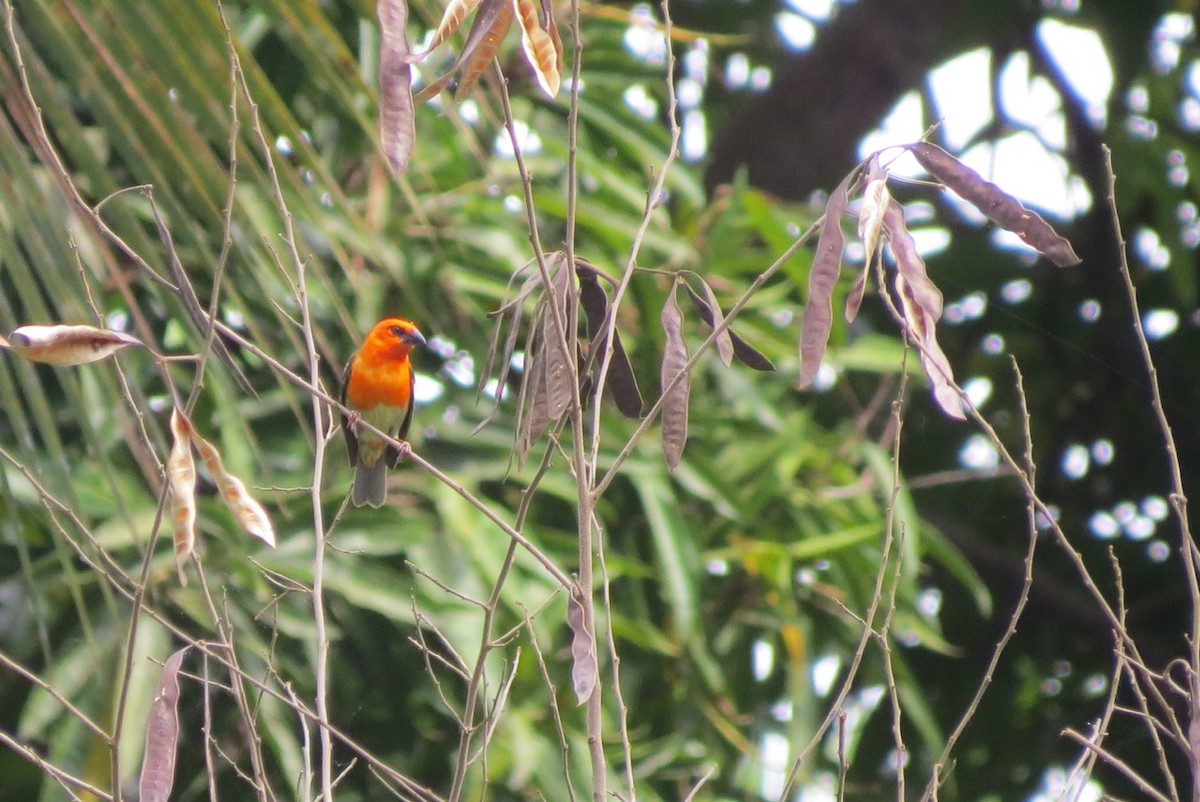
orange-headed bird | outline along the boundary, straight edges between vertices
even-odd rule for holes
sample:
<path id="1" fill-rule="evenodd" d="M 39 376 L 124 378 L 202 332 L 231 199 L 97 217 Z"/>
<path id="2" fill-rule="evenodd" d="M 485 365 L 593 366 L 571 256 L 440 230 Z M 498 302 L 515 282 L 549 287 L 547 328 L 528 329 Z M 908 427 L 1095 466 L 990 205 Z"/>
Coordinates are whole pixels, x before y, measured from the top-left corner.
<path id="1" fill-rule="evenodd" d="M 406 441 L 413 414 L 414 373 L 408 357 L 413 348 L 427 342 L 414 323 L 402 318 L 388 318 L 377 323 L 344 368 L 341 401 L 362 420 L 400 440 Z M 386 501 L 386 469 L 396 465 L 402 457 L 401 450 L 391 446 L 372 432 L 358 429 L 358 419 L 343 414 L 342 424 L 351 464 L 356 468 L 351 497 L 353 505 L 379 507 Z"/>

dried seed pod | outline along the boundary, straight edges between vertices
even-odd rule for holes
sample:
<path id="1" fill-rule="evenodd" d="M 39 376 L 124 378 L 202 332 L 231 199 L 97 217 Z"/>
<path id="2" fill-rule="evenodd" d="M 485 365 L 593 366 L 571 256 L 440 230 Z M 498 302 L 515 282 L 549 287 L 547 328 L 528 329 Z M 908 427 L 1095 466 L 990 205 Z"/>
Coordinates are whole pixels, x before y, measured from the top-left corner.
<path id="1" fill-rule="evenodd" d="M 567 619 L 572 635 L 571 645 L 572 663 L 571 677 L 578 704 L 584 704 L 594 691 L 597 673 L 597 663 L 592 632 L 587 623 L 582 593 L 578 586 L 573 585 L 568 603 Z"/>
<path id="2" fill-rule="evenodd" d="M 887 174 L 879 164 L 876 154 L 868 160 L 866 184 L 859 211 L 858 222 L 858 233 L 863 245 L 865 254 L 863 268 L 847 296 L 844 314 L 847 322 L 853 322 L 860 310 L 872 269 L 876 264 L 881 252 L 880 234 L 883 226 L 884 213 L 891 199 L 886 182 Z"/>
<path id="3" fill-rule="evenodd" d="M 870 264 L 872 256 L 876 253 L 880 245 L 879 238 L 882 229 L 884 213 L 892 200 L 887 187 L 886 176 L 872 158 L 872 167 L 862 199 L 858 221 L 858 233 L 865 250 L 867 263 Z"/>
<path id="4" fill-rule="evenodd" d="M 193 427 L 191 434 L 193 443 L 217 485 L 222 499 L 230 510 L 238 524 L 250 534 L 274 548 L 276 544 L 274 528 L 264 507 L 251 495 L 242 481 L 226 469 L 218 451 L 211 443 L 198 434 Z"/>
<path id="5" fill-rule="evenodd" d="M 941 291 L 928 277 L 925 264 L 907 227 L 902 206 L 892 199 L 883 214 L 883 224 L 899 273 L 904 277 L 906 284 L 916 302 L 930 320 L 935 322 L 941 318 L 943 307 L 943 297 Z"/>
<path id="6" fill-rule="evenodd" d="M 572 384 L 577 381 L 577 369 L 555 324 L 555 308 L 559 317 L 565 324 L 571 321 L 570 313 L 572 281 L 565 254 L 558 252 L 547 258 L 552 272 L 550 290 L 544 297 L 550 307 L 544 314 L 541 341 L 541 351 L 545 359 L 545 371 L 544 376 L 547 412 L 551 420 L 559 421 L 571 402 L 573 390 Z"/>
<path id="7" fill-rule="evenodd" d="M 733 356 L 733 343 L 730 329 L 726 326 L 717 336 L 715 340 L 719 356 L 725 367 L 731 367 Z M 724 318 L 714 292 L 708 283 L 701 279 L 701 284 L 705 293 L 706 305 L 711 315 L 712 319 L 709 324 L 714 330 L 723 324 Z M 689 294 L 693 294 L 691 287 L 688 285 Z"/>
<path id="8" fill-rule="evenodd" d="M 378 0 L 377 11 L 381 32 L 379 58 L 380 104 L 380 123 L 382 148 L 394 175 L 399 177 L 406 171 L 415 141 L 414 102 L 411 90 L 411 68 L 408 61 L 409 47 L 406 30 L 408 12 L 406 0 Z"/>
<path id="9" fill-rule="evenodd" d="M 542 89 L 551 99 L 557 96 L 561 81 L 562 45 L 558 36 L 552 12 L 546 0 L 513 0 L 517 17 L 522 33 L 522 47 Z"/>
<path id="10" fill-rule="evenodd" d="M 184 562 L 194 551 L 195 541 L 196 502 L 195 497 L 196 472 L 191 446 L 191 423 L 178 408 L 173 408 L 170 423 L 173 439 L 172 448 L 166 465 L 167 479 L 171 491 L 173 542 L 181 584 L 186 585 L 187 581 L 184 571 Z"/>
<path id="11" fill-rule="evenodd" d="M 139 778 L 138 793 L 139 802 L 168 802 L 172 790 L 180 729 L 178 713 L 178 704 L 180 695 L 178 677 L 183 658 L 191 646 L 187 646 L 175 652 L 166 661 L 154 694 L 147 726 L 142 767 Z"/>
<path id="12" fill-rule="evenodd" d="M 965 413 L 961 397 L 953 386 L 953 373 L 948 360 L 937 341 L 934 321 L 928 318 L 915 298 L 903 273 L 897 272 L 895 276 L 895 287 L 901 302 L 901 311 L 911 338 L 922 346 L 919 350 L 923 369 L 932 387 L 935 399 L 944 412 L 952 418 L 965 419 Z"/>
<path id="13" fill-rule="evenodd" d="M 1013 232 L 1025 242 L 1042 253 L 1059 267 L 1073 266 L 1081 262 L 1068 241 L 1060 235 L 1037 213 L 1028 209 L 1018 200 L 936 145 L 926 142 L 918 142 L 908 147 L 915 158 L 930 174 L 977 208 L 997 224 Z"/>
<path id="14" fill-rule="evenodd" d="M 446 73 L 422 89 L 415 97 L 416 102 L 423 101 L 439 93 L 449 85 L 455 74 L 461 69 L 458 88 L 455 93 L 455 100 L 460 100 L 477 81 L 494 57 L 510 26 L 514 15 L 513 0 L 483 0 L 475 17 L 462 50 L 452 66 Z"/>
<path id="15" fill-rule="evenodd" d="M 690 388 L 690 378 L 685 369 L 689 359 L 682 331 L 683 315 L 676 298 L 677 283 L 673 285 L 660 316 L 665 335 L 665 344 L 660 376 L 660 383 L 664 398 L 662 409 L 662 440 L 664 454 L 668 468 L 673 471 L 679 464 L 686 443 L 688 432 L 688 408 Z"/>
<path id="16" fill-rule="evenodd" d="M 846 299 L 845 314 L 845 319 L 849 323 L 854 321 L 860 308 L 865 295 L 866 287 L 869 279 L 870 267 L 870 261 L 860 273 Z"/>
<path id="17" fill-rule="evenodd" d="M 819 238 L 809 277 L 809 293 L 801 329 L 800 350 L 801 364 L 798 384 L 802 389 L 810 386 L 816 375 L 827 347 L 832 325 L 832 295 L 840 270 L 844 241 L 841 222 L 848 201 L 850 188 L 857 179 L 860 171 L 855 170 L 848 174 L 829 197 L 826 206 L 822 231 Z"/>
<path id="18" fill-rule="evenodd" d="M 587 319 L 587 327 L 595 352 L 593 362 L 596 379 L 604 360 L 606 339 L 604 335 L 609 306 L 608 297 L 598 281 L 596 268 L 584 260 L 576 259 L 581 304 Z M 612 352 L 606 385 L 620 413 L 631 419 L 640 419 L 643 406 L 643 401 L 630 360 L 623 346 L 619 331 L 614 327 L 612 334 Z"/>
<path id="19" fill-rule="evenodd" d="M 98 361 L 127 346 L 142 344 L 138 339 L 127 334 L 86 325 L 26 325 L 15 330 L 8 336 L 8 347 L 17 354 L 32 361 L 61 366 L 73 366 Z"/>
<path id="20" fill-rule="evenodd" d="M 421 60 L 430 52 L 445 42 L 458 28 L 465 17 L 479 5 L 480 0 L 452 0 L 447 6 L 430 42 L 429 46 L 421 52 L 408 55 L 406 59 L 410 64 Z"/>
<path id="21" fill-rule="evenodd" d="M 531 445 L 548 423 L 548 416 L 545 412 L 544 394 L 541 389 L 545 383 L 536 375 L 539 368 L 539 358 L 535 348 L 535 343 L 540 327 L 540 315 L 544 310 L 540 304 L 535 310 L 535 316 L 526 334 L 523 351 L 524 359 L 521 374 L 520 388 L 517 400 L 517 420 L 515 437 L 520 463 L 524 463 Z M 536 430 L 533 425 L 535 413 L 540 417 Z M 535 407 L 539 403 L 543 404 L 540 411 Z"/>
<path id="22" fill-rule="evenodd" d="M 523 303 L 533 291 L 541 286 L 541 271 L 534 271 L 525 280 L 516 296 L 505 303 L 491 315 L 498 318 L 496 329 L 490 342 L 476 395 L 477 402 L 482 395 L 489 377 L 496 371 L 496 392 L 492 411 L 478 426 L 477 431 L 495 414 L 504 395 L 520 330 L 520 324 L 523 317 Z M 508 333 L 501 339 L 506 317 L 508 321 Z M 510 278 L 509 287 L 521 272 L 522 268 Z"/>
<path id="23" fill-rule="evenodd" d="M 551 419 L 545 381 L 546 363 L 543 353 L 544 347 L 537 352 L 531 355 L 528 376 L 530 398 L 527 416 L 528 424 L 528 439 L 531 443 L 540 437 Z"/>
<path id="24" fill-rule="evenodd" d="M 741 337 L 731 327 L 727 327 L 732 349 L 733 356 L 749 368 L 764 372 L 773 372 L 775 368 L 772 362 L 763 354 L 752 346 Z M 709 301 L 693 291 L 691 287 L 687 286 L 688 292 L 693 306 L 697 311 L 704 322 L 711 328 L 715 327 L 715 318 L 709 306 Z"/>
<path id="25" fill-rule="evenodd" d="M 458 62 L 463 67 L 454 97 L 459 102 L 475 84 L 497 54 L 500 45 L 511 26 L 515 11 L 512 0 L 485 0 L 477 15 L 466 44 Z M 478 36 L 476 32 L 477 25 L 480 29 Z M 493 4 L 495 9 L 492 13 Z"/>

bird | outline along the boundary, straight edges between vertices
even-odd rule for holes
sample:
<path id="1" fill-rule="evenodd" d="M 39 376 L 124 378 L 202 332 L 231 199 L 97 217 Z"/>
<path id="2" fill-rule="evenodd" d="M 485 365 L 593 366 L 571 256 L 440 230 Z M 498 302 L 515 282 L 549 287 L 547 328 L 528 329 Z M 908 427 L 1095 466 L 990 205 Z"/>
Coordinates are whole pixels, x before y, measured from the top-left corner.
<path id="1" fill-rule="evenodd" d="M 427 342 L 412 320 L 392 316 L 376 323 L 358 350 L 347 362 L 343 374 L 340 401 L 351 413 L 342 415 L 341 422 L 350 461 L 355 470 L 350 500 L 357 507 L 368 506 L 379 508 L 386 500 L 386 469 L 395 466 L 409 451 L 391 445 L 372 432 L 360 429 L 359 424 L 363 421 L 401 441 L 406 441 L 413 414 L 414 373 L 409 357 L 413 349 Z"/>

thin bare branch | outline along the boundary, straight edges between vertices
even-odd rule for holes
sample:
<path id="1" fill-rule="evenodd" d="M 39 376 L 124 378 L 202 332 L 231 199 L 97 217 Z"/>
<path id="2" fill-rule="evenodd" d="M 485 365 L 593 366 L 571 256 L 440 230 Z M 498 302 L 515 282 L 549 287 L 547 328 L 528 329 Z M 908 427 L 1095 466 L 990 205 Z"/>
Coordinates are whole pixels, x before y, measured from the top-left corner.
<path id="1" fill-rule="evenodd" d="M 23 744 L 4 731 L 0 729 L 0 743 L 6 746 L 18 755 L 33 764 L 56 780 L 74 800 L 80 799 L 70 789 L 75 788 L 93 795 L 98 799 L 111 801 L 113 797 L 108 793 L 85 781 L 66 772 L 42 758 L 34 749 Z"/>
<path id="2" fill-rule="evenodd" d="M 1094 743 L 1089 739 L 1072 729 L 1066 729 L 1063 734 L 1089 751 L 1094 752 L 1099 758 L 1122 774 L 1125 778 L 1138 787 L 1143 794 L 1157 802 L 1171 802 L 1173 801 L 1151 785 L 1123 760 L 1113 753 Z"/>

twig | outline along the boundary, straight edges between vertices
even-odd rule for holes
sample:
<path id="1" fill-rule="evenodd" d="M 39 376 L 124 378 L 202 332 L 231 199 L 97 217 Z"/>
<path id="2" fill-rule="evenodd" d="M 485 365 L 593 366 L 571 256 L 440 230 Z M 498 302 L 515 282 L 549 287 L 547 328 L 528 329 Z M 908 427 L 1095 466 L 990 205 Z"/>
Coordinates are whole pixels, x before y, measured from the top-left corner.
<path id="1" fill-rule="evenodd" d="M 299 254 L 293 218 L 284 196 L 270 146 L 262 129 L 258 108 L 244 74 L 223 9 L 218 2 L 218 10 L 227 40 L 235 89 L 239 87 L 250 109 L 251 129 L 257 140 L 273 193 L 276 207 L 280 214 L 284 225 L 283 239 L 292 258 L 296 294 L 301 313 L 309 380 L 316 387 L 320 380 L 318 351 L 315 343 L 306 282 L 306 262 Z M 328 721 L 328 671 L 329 643 L 326 628 L 324 601 L 324 562 L 326 542 L 321 492 L 326 439 L 319 434 L 323 429 L 321 400 L 312 396 L 311 405 L 314 430 L 313 476 L 311 498 L 314 538 L 314 571 L 312 592 L 316 645 L 316 701 L 318 714 L 323 721 Z M 322 728 L 320 733 L 322 798 L 328 802 L 333 800 L 334 772 L 331 738 L 328 729 Z M 236 120 L 237 91 L 231 103 Z"/>
<path id="2" fill-rule="evenodd" d="M 275 798 L 269 785 L 261 748 L 261 738 L 257 729 L 243 680 L 249 677 L 240 667 L 233 639 L 233 629 L 226 616 L 221 616 L 213 599 L 203 565 L 194 552 L 192 558 L 198 574 L 202 595 L 219 639 L 215 651 L 221 651 L 229 656 L 223 661 L 229 670 L 231 694 L 245 725 L 245 731 L 254 776 L 246 779 L 255 789 L 259 802 L 268 802 Z M 215 653 L 210 646 L 208 653 Z"/>
<path id="3" fill-rule="evenodd" d="M 710 765 L 696 782 L 692 789 L 684 799 L 683 802 L 692 802 L 702 788 L 712 776 L 716 773 L 717 765 Z"/>
<path id="4" fill-rule="evenodd" d="M 619 733 L 621 740 L 626 788 L 629 800 L 636 799 L 636 792 L 632 746 L 628 723 L 628 708 L 626 704 L 620 680 L 620 671 L 621 659 L 617 649 L 616 638 L 613 628 L 610 624 L 606 629 L 607 644 L 612 658 L 610 667 Z M 598 518 L 596 522 L 597 544 L 596 552 L 601 572 L 602 588 L 604 607 L 611 622 L 612 615 L 611 583 L 607 565 L 604 533 Z M 692 792 L 695 793 L 703 783 L 702 779 Z"/>
<path id="5" fill-rule="evenodd" d="M 844 802 L 846 782 L 848 771 L 848 762 L 846 752 L 846 725 L 847 715 L 844 710 L 839 710 L 837 720 L 837 754 L 838 776 L 837 802 Z"/>
<path id="6" fill-rule="evenodd" d="M 501 592 L 514 563 L 517 544 L 515 540 L 510 542 L 492 588 L 491 596 L 483 608 L 484 612 L 479 653 L 468 683 L 458 752 L 448 802 L 459 802 L 465 780 L 470 743 L 474 732 L 474 715 L 480 686 L 484 679 L 487 657 L 494 646 L 493 629 Z M 513 529 L 518 531 L 522 529 L 534 495 L 534 490 L 550 466 L 553 451 L 547 448 L 531 482 L 524 491 L 516 513 Z"/>
<path id="7" fill-rule="evenodd" d="M 789 799 L 801 767 L 808 756 L 819 743 L 833 722 L 839 715 L 850 692 L 864 658 L 868 644 L 875 635 L 873 624 L 884 595 L 884 584 L 889 568 L 888 563 L 893 550 L 893 537 L 894 503 L 887 508 L 887 521 L 884 528 L 884 541 L 881 548 L 881 563 L 875 577 L 875 582 L 867 612 L 861 619 L 863 628 L 849 663 L 846 674 L 824 718 L 812 734 L 809 741 L 795 757 L 786 777 L 780 800 Z M 893 406 L 893 415 L 899 419 L 907 386 L 907 372 L 903 370 Z M 802 240 L 812 232 L 811 228 L 802 236 Z"/>
<path id="8" fill-rule="evenodd" d="M 414 622 L 417 629 L 417 641 L 410 636 L 409 640 L 418 646 L 420 650 L 431 656 L 451 670 L 461 679 L 465 681 L 469 677 L 468 664 L 454 648 L 451 639 L 413 606 Z M 434 633 L 449 653 L 449 658 L 431 650 L 425 642 L 423 631 L 425 624 Z"/>
<path id="9" fill-rule="evenodd" d="M 502 678 L 500 686 L 492 703 L 492 709 L 486 715 L 483 723 L 484 727 L 483 742 L 479 750 L 479 755 L 483 762 L 486 776 L 486 757 L 488 748 L 500 723 L 501 713 L 506 705 L 511 689 L 516 677 L 521 651 L 518 647 L 512 657 L 509 670 L 506 677 Z"/>
<path id="10" fill-rule="evenodd" d="M 1115 662 L 1109 682 L 1108 695 L 1100 718 L 1093 727 L 1093 734 L 1090 739 L 1096 746 L 1100 746 L 1107 735 L 1108 726 L 1114 713 L 1119 709 L 1116 702 L 1122 674 L 1127 670 L 1127 660 L 1120 638 L 1114 638 L 1115 642 L 1114 650 Z M 1085 750 L 1076 763 L 1063 787 L 1070 789 L 1074 783 L 1079 783 L 1085 772 L 1089 775 L 1097 754 Z M 1118 591 L 1121 595 L 1119 608 L 1124 622 L 1125 606 L 1123 602 L 1123 588 L 1118 584 Z M 1117 567 L 1115 555 L 1110 547 L 1110 558 Z M 1130 671 L 1131 680 L 1136 676 Z"/>
<path id="11" fill-rule="evenodd" d="M 888 695 L 892 706 L 892 725 L 897 771 L 896 790 L 898 802 L 904 801 L 906 751 L 902 730 L 902 711 L 896 682 L 890 642 L 890 626 L 896 610 L 896 599 L 902 574 L 905 539 L 908 534 L 902 524 L 896 542 L 897 562 L 883 622 L 879 630 L 878 639 L 884 659 L 884 668 Z M 903 399 L 901 394 L 892 403 L 891 423 L 893 428 L 891 489 L 887 505 L 887 529 L 890 533 L 895 525 L 895 513 L 901 486 L 900 463 L 903 423 L 902 411 Z"/>
<path id="12" fill-rule="evenodd" d="M 72 799 L 80 799 L 68 790 L 67 786 L 74 787 L 91 794 L 102 800 L 110 800 L 114 799 L 110 794 L 62 770 L 45 760 L 33 749 L 24 745 L 4 731 L 0 729 L 0 742 L 51 776 L 62 785 L 71 794 Z"/>
<path id="13" fill-rule="evenodd" d="M 981 469 L 952 469 L 941 471 L 937 471 L 909 478 L 906 483 L 910 490 L 925 489 L 947 485 L 959 485 L 969 481 L 979 481 L 1005 478 L 1015 475 L 1009 466 L 1001 464 L 993 468 Z"/>
<path id="14" fill-rule="evenodd" d="M 2 651 L 0 651 L 0 664 L 39 687 L 57 701 L 100 739 L 111 745 L 111 736 L 82 711 L 75 706 L 50 683 L 15 661 Z"/>
<path id="15" fill-rule="evenodd" d="M 1159 802 L 1171 802 L 1171 800 L 1147 782 L 1134 770 L 1128 764 L 1112 753 L 1104 749 L 1073 729 L 1066 729 L 1063 734 L 1089 751 L 1093 752 L 1108 764 L 1116 769 L 1131 782 L 1137 786 L 1141 792 Z"/>
<path id="16" fill-rule="evenodd" d="M 579 568 L 578 586 L 583 590 L 582 599 L 585 627 L 592 641 L 591 649 L 596 650 L 593 580 L 593 510 L 596 496 L 591 492 L 589 463 L 583 428 L 583 413 L 578 382 L 570 381 L 571 399 L 567 412 L 572 432 L 571 460 L 576 482 Z M 597 663 L 593 690 L 587 701 L 587 732 L 591 761 L 593 802 L 606 802 L 607 764 L 604 757 L 602 739 L 602 694 Z M 551 279 L 539 238 L 530 180 L 516 135 L 505 80 L 500 74 L 499 85 L 506 123 L 522 180 L 531 240 L 545 287 L 551 288 Z M 568 303 L 564 309 L 553 299 L 550 305 L 555 341 L 543 347 L 558 348 L 573 362 L 578 349 L 577 303 Z M 577 180 L 574 143 L 583 45 L 578 23 L 578 0 L 573 0 L 573 38 L 575 54 L 571 92 L 572 98 L 571 140 L 568 169 L 569 203 L 574 199 Z M 574 262 L 573 258 L 574 220 L 572 204 L 567 221 L 568 268 L 573 289 Z"/>
<path id="17" fill-rule="evenodd" d="M 647 195 L 644 211 L 631 243 L 629 257 L 614 292 L 602 334 L 604 358 L 601 363 L 594 391 L 597 400 L 602 397 L 612 359 L 617 312 L 635 272 L 642 243 L 662 194 L 668 173 L 678 156 L 681 128 L 677 119 L 678 108 L 674 76 L 676 62 L 672 40 L 672 21 L 667 0 L 662 0 L 660 7 L 664 22 L 665 63 L 664 71 L 668 100 L 666 116 L 670 138 L 666 157 Z M 591 461 L 592 465 L 598 465 L 599 459 L 600 404 L 596 403 L 593 411 Z M 600 496 L 623 457 L 619 457 L 603 480 L 593 488 L 593 497 Z M 644 427 L 640 427 L 629 438 L 630 447 L 639 440 Z M 578 41 L 578 0 L 573 3 L 576 15 L 576 38 Z M 690 361 L 677 378 L 682 378 L 691 368 L 694 362 Z M 646 423 L 654 419 L 653 410 L 645 416 Z M 720 330 L 713 332 L 709 340 L 714 341 Z M 662 395 L 666 396 L 669 388 L 663 388 Z M 736 313 L 731 311 L 727 321 Z M 693 358 L 702 352 L 702 347 Z"/>
<path id="18" fill-rule="evenodd" d="M 246 673 L 229 654 L 223 643 L 212 644 L 204 641 L 197 641 L 177 623 L 152 607 L 144 606 L 146 614 L 179 639 L 192 642 L 206 658 L 214 660 L 228 670 L 233 678 L 252 686 L 259 692 L 288 705 L 299 715 L 325 729 L 348 749 L 381 773 L 401 785 L 416 799 L 426 802 L 441 802 L 441 797 L 392 768 L 340 729 L 326 721 L 321 721 L 316 713 L 298 701 L 255 677 Z M 100 555 L 109 563 L 99 563 L 62 530 L 61 524 L 55 515 L 51 515 L 51 522 L 58 528 L 84 565 L 107 579 L 111 588 L 127 600 L 132 601 L 135 597 L 136 583 L 112 562 L 107 552 L 99 550 Z M 81 531 L 92 537 L 70 508 L 57 499 L 28 472 L 21 463 L 0 448 L 0 458 L 6 459 L 25 475 L 40 496 L 48 511 L 64 513 Z"/>
<path id="19" fill-rule="evenodd" d="M 1178 455 L 1172 429 L 1165 412 L 1156 368 L 1142 324 L 1136 289 L 1129 268 L 1115 196 L 1116 177 L 1112 165 L 1111 150 L 1102 144 L 1105 173 L 1108 180 L 1107 206 L 1110 212 L 1117 241 L 1118 264 L 1130 305 L 1133 328 L 1147 371 L 1151 393 L 1151 404 L 1160 428 L 1170 473 L 1171 486 L 1170 503 L 1177 519 L 1180 533 L 1180 551 L 1192 607 L 1190 641 L 1190 668 L 1189 677 L 1190 697 L 1189 714 L 1190 726 L 1195 727 L 1200 720 L 1200 579 L 1197 574 L 1200 554 L 1191 534 L 1187 516 L 1187 502 Z M 1193 798 L 1200 798 L 1200 749 L 1193 748 L 1187 738 L 1187 748 L 1193 781 Z"/>
<path id="20" fill-rule="evenodd" d="M 1140 684 L 1140 680 L 1154 683 L 1155 679 L 1135 671 L 1127 659 L 1123 648 L 1118 640 L 1116 650 L 1121 659 L 1120 665 L 1128 675 L 1130 687 L 1137 699 L 1139 707 L 1138 711 L 1127 711 L 1146 725 L 1158 759 L 1160 770 L 1169 787 L 1171 799 L 1178 802 L 1179 795 L 1173 772 L 1172 773 L 1160 734 L 1173 738 L 1172 730 L 1151 713 L 1147 697 Z M 1126 623 L 1127 609 L 1123 574 L 1114 550 L 1110 545 L 1108 555 L 1113 568 L 1118 597 L 1117 602 L 1122 624 Z M 1179 729 L 1172 708 L 1167 707 L 1163 709 L 1163 716 L 1175 723 L 1175 729 Z M 1106 721 L 1114 712 L 1122 711 L 1121 707 L 1115 703 L 1115 692 L 1111 704 L 1112 710 L 1105 710 Z M 1181 749 L 1188 753 L 1190 745 L 1186 742 L 1177 742 Z"/>
<path id="21" fill-rule="evenodd" d="M 1064 532 L 1052 510 L 1037 493 L 1032 475 L 1023 470 L 989 421 L 973 406 L 960 386 L 947 376 L 946 382 L 964 401 L 965 411 L 996 449 L 1001 461 L 1013 470 L 1023 491 L 1045 523 L 1056 544 L 1075 570 L 1082 584 L 1108 622 L 1122 639 L 1132 665 L 1137 666 L 1149 676 L 1135 640 L 1120 624 L 1120 618 L 1097 585 L 1081 555 Z M 904 331 L 909 331 L 908 324 L 888 294 L 880 293 L 888 310 Z M 1166 707 L 1166 703 L 1155 685 L 1148 681 L 1147 686 L 1156 702 Z M 929 351 L 920 339 L 911 339 L 911 345 L 926 355 Z M 1176 737 L 1186 739 L 1180 729 Z"/>
<path id="22" fill-rule="evenodd" d="M 684 378 L 715 341 L 718 336 L 727 329 L 757 291 L 805 245 L 824 223 L 823 216 L 807 228 L 771 265 L 758 275 L 738 300 L 727 311 L 721 323 L 696 348 L 675 378 L 664 387 L 659 398 L 646 413 L 619 453 L 613 458 L 607 471 L 595 484 L 592 491 L 593 497 L 600 498 L 619 473 L 620 468 L 633 451 L 643 434 L 654 422 L 671 390 Z"/>
<path id="23" fill-rule="evenodd" d="M 1025 570 L 1017 600 L 1014 605 L 1004 632 L 996 643 L 982 677 L 971 700 L 948 737 L 922 796 L 922 800 L 935 800 L 942 777 L 941 771 L 948 763 L 953 749 L 977 711 L 992 681 L 1000 660 L 1010 641 L 1015 634 L 1032 589 L 1034 558 L 1038 541 L 1037 518 L 1037 499 L 1033 491 L 1033 478 L 1035 470 L 1032 454 L 1031 420 L 1027 404 L 1022 375 L 1015 359 L 1010 362 L 1014 373 L 1014 383 L 1021 414 L 1020 420 L 1022 426 L 1024 471 L 1021 475 L 1029 480 L 1026 511 L 1028 540 L 1023 562 Z M 1012 470 L 1019 470 L 1013 465 Z"/>
<path id="24" fill-rule="evenodd" d="M 567 789 L 569 802 L 576 802 L 576 795 L 571 776 L 569 756 L 570 752 L 569 745 L 563 724 L 561 711 L 558 705 L 556 687 L 551 678 L 531 620 L 526 616 L 524 620 L 532 647 L 549 696 L 551 714 L 553 718 L 562 756 L 562 764 L 565 784 Z"/>

